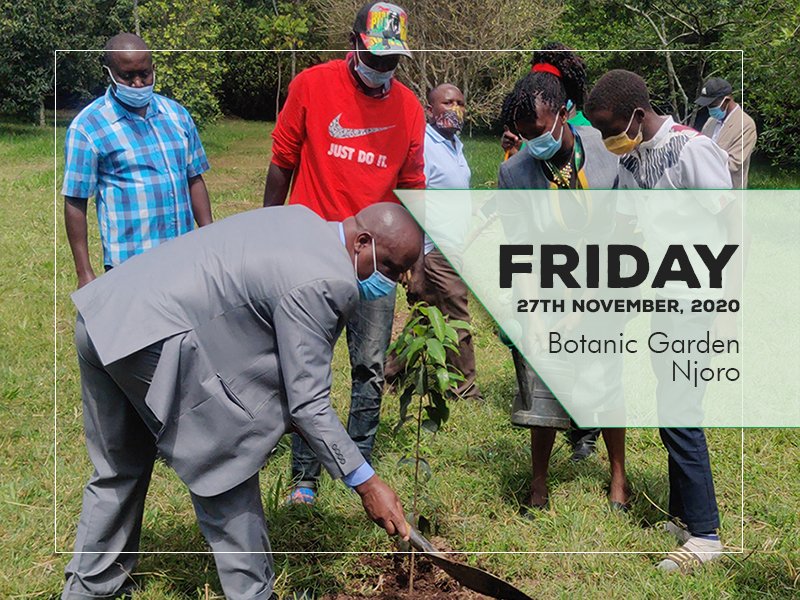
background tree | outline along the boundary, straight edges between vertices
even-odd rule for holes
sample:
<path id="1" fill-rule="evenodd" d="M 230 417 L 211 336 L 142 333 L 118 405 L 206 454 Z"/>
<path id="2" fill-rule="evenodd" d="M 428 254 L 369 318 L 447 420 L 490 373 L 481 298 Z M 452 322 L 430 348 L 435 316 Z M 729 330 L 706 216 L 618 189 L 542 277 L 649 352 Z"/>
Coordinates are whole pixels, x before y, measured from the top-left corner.
<path id="1" fill-rule="evenodd" d="M 722 42 L 731 48 L 739 46 L 744 49 L 744 97 L 745 109 L 756 118 L 759 132 L 758 150 L 767 154 L 774 163 L 787 167 L 800 168 L 800 73 L 800 3 L 795 0 L 756 0 L 744 4 L 737 20 L 726 32 Z M 730 79 L 736 90 L 739 78 Z"/>
<path id="2" fill-rule="evenodd" d="M 0 111 L 19 115 L 34 123 L 45 125 L 45 106 L 48 100 L 52 102 L 55 81 L 54 62 L 55 50 L 102 48 L 110 31 L 117 32 L 122 30 L 122 23 L 129 18 L 130 2 L 74 0 L 68 3 L 59 3 L 54 0 L 19 0 L 0 2 L 0 54 L 4 58 L 0 63 Z M 65 95 L 86 99 L 90 98 L 100 79 L 100 71 L 96 53 L 59 52 L 57 56 L 60 91 Z"/>
<path id="3" fill-rule="evenodd" d="M 697 0 L 685 1 L 663 0 L 657 1 L 629 0 L 623 5 L 644 21 L 655 35 L 663 56 L 671 113 L 684 122 L 695 112 L 692 104 L 706 79 L 709 60 L 714 55 L 698 52 L 673 52 L 669 50 L 704 50 L 718 46 L 725 28 L 733 24 L 736 12 L 742 6 L 738 0 Z M 684 63 L 683 73 L 679 73 L 676 64 L 678 55 L 682 58 L 689 57 Z M 688 92 L 682 81 L 688 81 Z"/>
<path id="4" fill-rule="evenodd" d="M 740 78 L 740 54 L 736 52 L 713 52 L 708 50 L 727 47 L 721 43 L 721 36 L 735 19 L 735 8 L 740 5 L 733 0 L 710 0 L 706 2 L 686 2 L 629 0 L 625 2 L 574 0 L 566 3 L 558 39 L 577 49 L 596 49 L 600 51 L 582 54 L 587 63 L 590 84 L 609 69 L 623 68 L 637 72 L 647 80 L 655 107 L 662 112 L 673 115 L 678 121 L 691 122 L 695 113 L 693 102 L 706 79 L 712 75 Z M 664 52 L 619 52 L 626 49 L 659 50 Z"/>
<path id="5" fill-rule="evenodd" d="M 219 19 L 221 12 L 218 4 L 212 0 L 149 0 L 139 6 L 142 36 L 154 53 L 154 61 L 156 65 L 156 91 L 176 100 L 188 109 L 199 126 L 214 120 L 221 115 L 220 105 L 221 85 L 224 72 L 224 65 L 219 52 L 181 52 L 157 51 L 164 49 L 219 49 L 220 23 Z"/>
<path id="6" fill-rule="evenodd" d="M 320 48 L 321 42 L 313 36 L 313 14 L 303 4 L 296 2 L 278 2 L 274 0 L 234 0 L 223 4 L 221 11 L 220 47 L 228 49 L 259 50 L 258 52 L 227 52 L 221 58 L 225 66 L 222 84 L 222 105 L 224 110 L 241 117 L 275 118 L 289 83 L 296 72 L 319 60 L 316 53 L 296 52 L 287 57 L 286 53 L 268 52 L 275 49 L 288 50 L 304 50 L 308 48 Z"/>
<path id="7" fill-rule="evenodd" d="M 296 74 L 298 69 L 298 59 L 296 50 L 302 49 L 311 38 L 310 34 L 311 14 L 303 5 L 295 1 L 278 3 L 273 0 L 274 15 L 263 17 L 259 20 L 259 28 L 262 38 L 261 42 L 264 47 L 282 51 L 289 50 L 288 62 L 289 66 L 288 77 L 284 83 L 283 71 L 286 62 L 284 53 L 278 52 L 275 56 L 277 63 L 277 76 L 275 100 L 275 114 L 279 113 L 281 92 L 289 84 Z M 314 60 L 314 56 L 304 55 L 303 66 L 307 66 Z"/>
<path id="8" fill-rule="evenodd" d="M 408 0 L 400 3 L 409 11 L 411 47 L 418 50 L 413 59 L 402 61 L 398 75 L 423 101 L 427 88 L 447 80 L 462 88 L 470 105 L 470 127 L 490 128 L 495 121 L 502 98 L 529 68 L 530 50 L 556 40 L 583 51 L 591 83 L 609 68 L 625 68 L 638 72 L 647 80 L 656 109 L 692 124 L 693 102 L 704 80 L 715 75 L 728 79 L 758 125 L 760 140 L 756 150 L 780 165 L 800 166 L 798 139 L 800 56 L 799 48 L 800 4 L 797 0 L 622 0 L 562 0 L 553 4 L 542 0 L 477 0 L 466 2 Z M 153 49 L 196 49 L 289 50 L 284 52 L 157 53 L 157 89 L 184 104 L 201 125 L 225 112 L 249 118 L 274 118 L 289 82 L 297 71 L 336 54 L 303 52 L 308 49 L 345 50 L 355 14 L 363 0 L 178 0 L 170 3 L 165 0 L 0 0 L 0 110 L 44 125 L 45 107 L 78 108 L 103 91 L 109 81 L 100 67 L 99 54 L 107 39 L 118 32 L 139 30 Z M 54 49 L 90 49 L 96 52 L 58 52 L 58 82 L 54 81 Z M 743 87 L 740 54 L 722 49 L 743 49 L 745 65 Z M 485 52 L 489 49 L 512 49 L 517 52 Z M 656 52 L 629 52 L 625 49 L 650 49 Z"/>
<path id="9" fill-rule="evenodd" d="M 503 97 L 512 87 L 516 79 L 529 68 L 529 52 L 514 53 L 502 52 L 476 52 L 469 49 L 529 49 L 535 47 L 535 39 L 546 36 L 555 27 L 562 5 L 541 0 L 480 0 L 459 3 L 448 0 L 410 0 L 400 3 L 409 14 L 409 42 L 412 50 L 425 50 L 414 55 L 414 60 L 403 60 L 398 73 L 401 80 L 423 100 L 428 89 L 445 82 L 456 84 L 467 97 L 469 120 L 486 127 L 495 121 Z M 326 15 L 320 26 L 330 48 L 346 48 L 355 14 L 364 2 L 360 0 L 312 0 L 318 14 Z"/>

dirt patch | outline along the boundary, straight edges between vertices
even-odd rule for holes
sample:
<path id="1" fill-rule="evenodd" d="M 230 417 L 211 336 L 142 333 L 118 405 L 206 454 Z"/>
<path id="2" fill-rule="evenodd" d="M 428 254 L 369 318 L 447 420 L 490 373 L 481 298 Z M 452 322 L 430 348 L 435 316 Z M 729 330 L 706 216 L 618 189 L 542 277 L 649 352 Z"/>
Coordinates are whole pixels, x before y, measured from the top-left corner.
<path id="1" fill-rule="evenodd" d="M 409 311 L 406 309 L 402 309 L 396 308 L 395 313 L 393 318 L 392 329 L 392 340 L 395 340 L 403 329 L 409 316 Z"/>
<path id="2" fill-rule="evenodd" d="M 417 555 L 416 560 L 414 583 L 414 591 L 409 593 L 409 565 L 408 554 L 391 554 L 389 555 L 362 555 L 361 561 L 365 566 L 378 573 L 364 582 L 365 594 L 355 595 L 342 593 L 324 596 L 321 600 L 360 600 L 364 599 L 401 600 L 482 600 L 488 597 L 464 588 L 449 576 L 423 557 Z"/>

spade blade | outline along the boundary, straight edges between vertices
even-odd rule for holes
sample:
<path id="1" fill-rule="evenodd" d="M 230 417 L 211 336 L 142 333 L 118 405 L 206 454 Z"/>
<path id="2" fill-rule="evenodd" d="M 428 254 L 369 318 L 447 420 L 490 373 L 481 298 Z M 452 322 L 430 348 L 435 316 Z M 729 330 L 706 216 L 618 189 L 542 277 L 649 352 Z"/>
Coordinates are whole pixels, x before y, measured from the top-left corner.
<path id="1" fill-rule="evenodd" d="M 483 570 L 461 563 L 452 560 L 438 550 L 415 529 L 411 528 L 410 543 L 414 548 L 422 553 L 438 567 L 447 573 L 465 587 L 482 594 L 502 600 L 533 600 L 530 596 L 503 580 Z"/>

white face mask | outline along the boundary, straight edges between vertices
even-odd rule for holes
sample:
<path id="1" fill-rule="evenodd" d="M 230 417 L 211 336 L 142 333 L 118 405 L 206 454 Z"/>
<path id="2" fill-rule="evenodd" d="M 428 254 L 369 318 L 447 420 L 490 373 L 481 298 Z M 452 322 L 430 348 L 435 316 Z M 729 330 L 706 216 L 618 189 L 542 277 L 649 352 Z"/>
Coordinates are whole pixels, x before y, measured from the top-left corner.
<path id="1" fill-rule="evenodd" d="M 385 87 L 393 77 L 395 69 L 384 72 L 373 69 L 362 62 L 359 58 L 359 52 L 355 50 L 355 69 L 366 86 L 375 89 Z"/>

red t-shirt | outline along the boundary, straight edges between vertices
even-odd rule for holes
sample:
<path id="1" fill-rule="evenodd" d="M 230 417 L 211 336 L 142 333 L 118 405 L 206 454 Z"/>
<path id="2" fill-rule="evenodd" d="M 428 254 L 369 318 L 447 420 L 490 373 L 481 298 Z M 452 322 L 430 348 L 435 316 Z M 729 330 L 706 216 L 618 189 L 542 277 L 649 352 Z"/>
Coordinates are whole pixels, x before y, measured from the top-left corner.
<path id="1" fill-rule="evenodd" d="M 364 207 L 380 201 L 397 201 L 392 189 L 420 189 L 425 187 L 423 148 L 424 144 L 425 116 L 420 103 L 411 91 L 394 79 L 388 94 L 380 98 L 369 97 L 359 89 L 345 60 L 335 60 L 303 70 L 291 83 L 286 103 L 279 115 L 273 133 L 272 162 L 280 167 L 295 169 L 289 203 L 306 205 L 328 221 L 340 221 L 355 214 Z"/>

